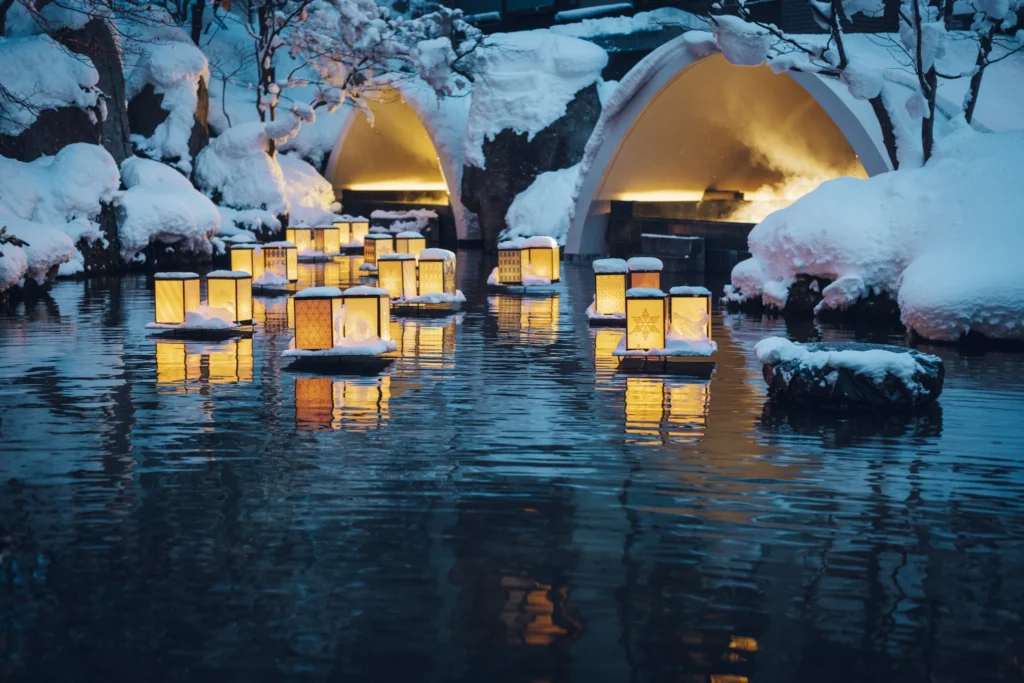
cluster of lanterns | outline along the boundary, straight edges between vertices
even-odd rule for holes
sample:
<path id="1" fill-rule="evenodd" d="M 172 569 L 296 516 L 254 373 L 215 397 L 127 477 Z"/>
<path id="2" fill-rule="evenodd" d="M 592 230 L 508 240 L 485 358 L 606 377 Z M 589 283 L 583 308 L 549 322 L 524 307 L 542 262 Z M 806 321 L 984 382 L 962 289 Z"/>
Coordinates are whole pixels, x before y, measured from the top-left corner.
<path id="1" fill-rule="evenodd" d="M 408 231 L 400 233 L 394 236 L 388 233 L 371 233 L 365 236 L 363 253 L 364 263 L 377 266 L 380 259 L 392 254 L 404 254 L 416 256 L 426 248 L 426 239 L 421 233 Z"/>
<path id="2" fill-rule="evenodd" d="M 252 244 L 233 245 L 230 251 L 232 271 L 248 272 L 256 285 L 275 280 L 293 283 L 298 281 L 298 249 L 295 243 L 288 241 L 268 243 L 264 245 Z M 272 277 L 268 278 L 269 273 Z"/>
<path id="3" fill-rule="evenodd" d="M 503 242 L 498 245 L 498 264 L 493 284 L 507 286 L 524 286 L 553 284 L 560 281 L 560 251 L 557 243 L 552 237 L 530 237 Z"/>
<path id="4" fill-rule="evenodd" d="M 186 272 L 166 272 L 155 274 L 155 321 L 157 325 L 180 325 L 186 322 L 188 313 L 199 313 L 201 305 L 200 294 L 200 278 L 198 274 Z M 213 271 L 207 275 L 207 307 L 227 313 L 230 322 L 236 325 L 251 324 L 253 316 L 252 275 L 243 271 Z"/>

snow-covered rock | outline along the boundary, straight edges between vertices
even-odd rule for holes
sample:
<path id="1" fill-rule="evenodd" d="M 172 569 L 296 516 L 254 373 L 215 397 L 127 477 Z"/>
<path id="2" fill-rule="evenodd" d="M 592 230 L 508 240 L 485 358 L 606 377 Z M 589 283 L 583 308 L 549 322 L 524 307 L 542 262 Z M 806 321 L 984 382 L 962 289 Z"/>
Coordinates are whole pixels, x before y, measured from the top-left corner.
<path id="1" fill-rule="evenodd" d="M 329 224 L 342 219 L 336 212 L 340 210 L 340 205 L 336 201 L 332 185 L 311 165 L 303 160 L 296 154 L 277 154 L 276 159 L 282 171 L 285 183 L 285 193 L 290 209 L 290 226 L 313 226 Z"/>
<path id="2" fill-rule="evenodd" d="M 276 216 L 288 213 L 289 206 L 286 194 L 286 184 L 283 171 L 278 161 L 266 152 L 270 138 L 263 123 L 246 123 L 230 128 L 214 139 L 197 157 L 195 167 L 195 179 L 198 188 L 216 203 L 237 210 L 260 209 Z M 273 229 L 280 229 L 280 222 Z"/>
<path id="3" fill-rule="evenodd" d="M 567 168 L 540 174 L 528 188 L 515 197 L 505 216 L 507 230 L 501 235 L 502 239 L 540 235 L 552 237 L 560 244 L 564 244 L 569 226 L 569 216 L 579 168 L 578 164 Z"/>

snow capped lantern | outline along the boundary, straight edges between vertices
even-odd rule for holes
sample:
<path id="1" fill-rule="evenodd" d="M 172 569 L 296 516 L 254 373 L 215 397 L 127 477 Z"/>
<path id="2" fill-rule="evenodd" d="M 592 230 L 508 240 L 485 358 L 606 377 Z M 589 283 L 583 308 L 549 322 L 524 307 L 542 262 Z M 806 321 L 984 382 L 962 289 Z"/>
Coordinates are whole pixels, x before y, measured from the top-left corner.
<path id="1" fill-rule="evenodd" d="M 449 250 L 435 249 L 424 249 L 419 252 L 419 285 L 418 292 L 419 296 L 430 294 L 445 294 L 454 295 L 456 291 L 456 255 Z"/>
<path id="2" fill-rule="evenodd" d="M 241 244 L 237 245 L 233 245 L 230 250 L 231 258 L 231 271 L 242 271 L 251 275 L 253 279 L 258 279 L 264 274 L 263 255 L 260 245 L 256 244 Z"/>
<path id="3" fill-rule="evenodd" d="M 627 262 L 629 273 L 629 288 L 661 289 L 661 272 L 663 268 L 662 260 L 652 257 L 632 257 Z"/>
<path id="4" fill-rule="evenodd" d="M 200 304 L 200 280 L 198 274 L 183 272 L 166 272 L 154 274 L 155 294 L 155 323 L 160 324 L 184 324 L 186 313 L 198 311 Z"/>
<path id="5" fill-rule="evenodd" d="M 287 241 L 274 242 L 263 245 L 262 250 L 264 271 L 285 279 L 289 282 L 296 282 L 298 278 L 298 251 L 294 243 Z"/>
<path id="6" fill-rule="evenodd" d="M 305 288 L 293 297 L 295 328 L 295 348 L 305 350 L 324 350 L 334 348 L 343 336 L 344 317 L 342 312 L 343 302 L 341 289 L 334 287 Z"/>
<path id="7" fill-rule="evenodd" d="M 341 221 L 334 222 L 334 226 L 340 229 L 341 237 L 341 241 L 342 245 L 360 246 L 364 245 L 365 236 L 369 233 L 369 221 L 363 217 L 359 217 L 343 216 Z"/>
<path id="8" fill-rule="evenodd" d="M 711 292 L 703 287 L 679 286 L 671 288 L 669 296 L 670 325 L 673 336 L 691 340 L 711 340 Z"/>
<path id="9" fill-rule="evenodd" d="M 560 254 L 557 242 L 553 237 L 537 236 L 525 239 L 523 250 L 529 252 L 529 261 L 527 269 L 528 275 L 540 280 L 546 280 L 552 283 L 560 282 Z"/>
<path id="10" fill-rule="evenodd" d="M 407 254 L 418 255 L 420 251 L 426 248 L 426 238 L 418 232 L 412 231 L 400 232 L 395 238 L 395 252 L 401 254 Z"/>
<path id="11" fill-rule="evenodd" d="M 303 254 L 313 250 L 313 228 L 309 227 L 290 227 L 286 229 L 286 241 L 290 242 L 294 244 L 299 254 Z"/>
<path id="12" fill-rule="evenodd" d="M 335 221 L 332 226 L 337 229 L 339 234 L 339 239 L 340 245 L 348 245 L 352 243 L 351 221 Z"/>
<path id="13" fill-rule="evenodd" d="M 390 326 L 390 299 L 386 290 L 367 286 L 357 286 L 345 290 L 343 294 L 344 314 L 344 336 L 358 342 L 378 337 L 385 341 L 391 341 Z"/>
<path id="14" fill-rule="evenodd" d="M 220 270 L 210 272 L 207 276 L 207 293 L 208 305 L 213 308 L 219 308 L 227 310 L 231 313 L 232 321 L 238 324 L 251 324 L 253 318 L 252 295 L 252 276 L 244 271 L 230 271 Z"/>
<path id="15" fill-rule="evenodd" d="M 626 293 L 626 351 L 665 349 L 666 328 L 665 293 L 655 288 L 631 288 Z"/>
<path id="16" fill-rule="evenodd" d="M 627 262 L 621 259 L 601 259 L 593 261 L 593 269 L 595 273 L 595 283 L 596 287 L 595 304 L 596 313 L 605 316 L 624 315 L 626 306 L 626 296 L 628 272 Z"/>
<path id="17" fill-rule="evenodd" d="M 417 273 L 415 257 L 411 254 L 405 253 L 394 253 L 380 256 L 377 261 L 378 271 L 378 283 L 380 288 L 387 290 L 392 299 L 404 299 L 416 297 L 417 279 Z"/>
<path id="18" fill-rule="evenodd" d="M 374 233 L 365 235 L 364 240 L 364 262 L 376 265 L 380 257 L 388 254 L 395 253 L 393 237 L 389 234 Z"/>
<path id="19" fill-rule="evenodd" d="M 498 243 L 498 283 L 504 285 L 523 285 L 525 267 L 530 253 L 523 252 L 521 239 Z"/>
<path id="20" fill-rule="evenodd" d="M 337 254 L 341 252 L 341 245 L 340 230 L 333 226 L 318 226 L 313 228 L 313 246 L 314 250 L 326 255 Z"/>

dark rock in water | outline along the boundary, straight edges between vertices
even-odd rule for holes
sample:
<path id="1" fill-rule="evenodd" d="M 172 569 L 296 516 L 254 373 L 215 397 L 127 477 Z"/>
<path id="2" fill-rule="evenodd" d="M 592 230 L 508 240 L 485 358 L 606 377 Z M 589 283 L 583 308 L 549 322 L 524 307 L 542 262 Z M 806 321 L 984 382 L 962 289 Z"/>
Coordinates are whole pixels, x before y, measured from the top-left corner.
<path id="1" fill-rule="evenodd" d="M 76 246 L 83 256 L 84 262 L 84 274 L 117 273 L 121 267 L 119 234 L 114 206 L 107 204 L 103 204 L 97 221 L 105 240 L 98 240 L 94 241 L 83 237 L 78 240 Z"/>
<path id="2" fill-rule="evenodd" d="M 43 110 L 32 124 L 18 136 L 0 135 L 0 156 L 27 162 L 32 161 L 42 156 L 54 156 L 64 147 L 70 144 L 82 142 L 92 144 L 101 144 L 102 124 L 99 117 L 99 112 L 94 112 L 94 117 L 84 110 L 72 107 Z"/>
<path id="3" fill-rule="evenodd" d="M 529 187 L 541 173 L 568 168 L 580 162 L 588 139 L 602 111 L 596 86 L 592 84 L 576 93 L 564 116 L 529 139 L 527 135 L 504 130 L 493 139 L 485 141 L 483 147 L 486 169 L 469 166 L 464 167 L 462 186 L 462 203 L 477 216 L 485 249 L 492 251 L 496 249 L 499 233 L 506 228 L 505 216 L 514 198 Z"/>
<path id="4" fill-rule="evenodd" d="M 764 375 L 772 399 L 821 409 L 908 410 L 934 401 L 941 394 L 944 378 L 944 367 L 940 358 L 908 348 L 876 344 L 823 342 L 804 344 L 796 344 L 780 338 L 770 338 L 758 343 L 754 351 L 764 365 Z"/>
<path id="5" fill-rule="evenodd" d="M 942 406 L 935 402 L 910 411 L 894 411 L 886 410 L 846 412 L 808 410 L 801 405 L 777 401 L 768 401 L 763 408 L 760 427 L 764 431 L 775 434 L 788 433 L 820 438 L 824 446 L 834 448 L 844 448 L 879 439 L 935 439 L 942 434 Z"/>

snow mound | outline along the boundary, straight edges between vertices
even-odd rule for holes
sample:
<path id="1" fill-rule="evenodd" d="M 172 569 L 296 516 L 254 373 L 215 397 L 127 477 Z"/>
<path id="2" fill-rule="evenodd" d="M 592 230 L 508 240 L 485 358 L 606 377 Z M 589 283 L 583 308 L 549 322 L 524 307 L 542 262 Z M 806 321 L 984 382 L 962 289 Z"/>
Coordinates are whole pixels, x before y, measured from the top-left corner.
<path id="1" fill-rule="evenodd" d="M 598 259 L 593 262 L 592 266 L 595 273 L 600 274 L 628 273 L 628 265 L 625 260 L 617 258 L 609 258 L 607 259 Z"/>
<path id="2" fill-rule="evenodd" d="M 290 223 L 293 227 L 305 226 L 329 225 L 342 219 L 336 212 L 340 207 L 336 200 L 332 185 L 311 165 L 294 154 L 278 154 L 276 158 L 282 172 L 285 184 L 285 193 L 290 209 Z"/>
<path id="3" fill-rule="evenodd" d="M 670 27 L 680 27 L 692 29 L 707 29 L 707 21 L 696 15 L 673 7 L 665 7 L 646 12 L 640 12 L 630 17 L 619 16 L 615 17 L 591 18 L 571 24 L 553 26 L 549 30 L 553 33 L 581 38 L 590 38 L 615 35 L 630 35 L 661 30 Z M 597 9 L 606 10 L 605 6 Z"/>
<path id="4" fill-rule="evenodd" d="M 189 141 L 195 121 L 198 99 L 199 79 L 209 80 L 208 64 L 203 52 L 190 42 L 164 42 L 142 43 L 140 56 L 134 67 L 127 75 L 125 84 L 126 98 L 130 101 L 148 85 L 152 85 L 155 93 L 162 96 L 160 107 L 168 113 L 166 119 L 158 125 L 150 137 L 132 133 L 130 138 L 137 152 L 172 165 L 188 175 L 192 170 L 192 160 L 189 148 Z"/>
<path id="5" fill-rule="evenodd" d="M 502 239 L 519 237 L 542 236 L 551 236 L 560 244 L 564 244 L 569 227 L 572 202 L 580 165 L 577 164 L 571 167 L 539 174 L 529 187 L 514 198 L 505 216 L 507 229 L 502 235 Z"/>
<path id="6" fill-rule="evenodd" d="M 39 35 L 19 38 L 0 38 L 0 61 L 3 73 L 2 86 L 11 94 L 0 99 L 0 135 L 18 136 L 34 123 L 41 111 L 65 107 L 76 107 L 84 110 L 94 119 L 104 116 L 105 110 L 98 87 L 99 75 L 89 59 L 72 53 L 47 35 Z"/>
<path id="7" fill-rule="evenodd" d="M 27 257 L 23 248 L 10 244 L 0 244 L 0 293 L 19 282 L 26 274 L 28 267 Z"/>
<path id="8" fill-rule="evenodd" d="M 673 296 L 711 297 L 711 293 L 707 288 L 700 286 L 675 286 L 670 289 L 669 293 Z"/>
<path id="9" fill-rule="evenodd" d="M 608 59 L 607 53 L 595 44 L 580 39 L 543 30 L 506 34 L 493 34 L 477 53 L 478 76 L 474 86 L 463 145 L 464 163 L 483 169 L 486 164 L 483 149 L 484 143 L 506 129 L 527 135 L 529 139 L 564 115 L 568 106 L 578 91 L 598 81 Z"/>
<path id="10" fill-rule="evenodd" d="M 214 139 L 197 156 L 195 164 L 195 177 L 197 188 L 220 205 L 236 210 L 259 209 L 275 216 L 287 214 L 289 209 L 285 178 L 280 163 L 266 152 L 270 138 L 263 123 L 245 123 L 230 128 Z M 275 230 L 280 228 L 280 223 L 276 223 Z"/>
<path id="11" fill-rule="evenodd" d="M 905 324 L 923 336 L 949 342 L 971 331 L 1002 339 L 1020 339 L 1024 301 L 1018 255 L 1024 250 L 1024 234 L 1019 228 L 1019 216 L 1024 214 L 1024 196 L 1018 188 L 1019 160 L 1024 154 L 1024 132 L 978 133 L 961 126 L 937 143 L 935 154 L 925 167 L 892 172 L 865 179 L 840 178 L 826 182 L 788 207 L 772 213 L 751 231 L 748 242 L 752 258 L 735 266 L 726 300 L 741 301 L 760 297 L 764 304 L 785 308 L 789 287 L 799 274 L 836 280 L 822 291 L 824 299 L 819 308 L 844 308 L 871 294 L 888 294 L 898 300 Z"/>
<path id="12" fill-rule="evenodd" d="M 194 189 L 180 173 L 159 162 L 138 157 L 131 157 L 122 162 L 122 180 L 127 190 L 118 194 L 114 202 L 118 219 L 121 256 L 126 261 L 133 258 L 151 243 L 178 244 L 186 251 L 196 253 L 210 253 L 212 249 L 211 239 L 221 229 L 221 217 L 216 206 L 205 196 Z"/>
<path id="13" fill-rule="evenodd" d="M 341 297 L 342 295 L 340 288 L 334 287 L 326 287 L 312 287 L 306 288 L 298 292 L 295 296 L 295 298 L 312 298 L 335 297 Z"/>

